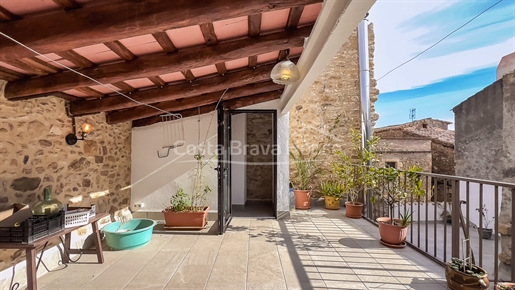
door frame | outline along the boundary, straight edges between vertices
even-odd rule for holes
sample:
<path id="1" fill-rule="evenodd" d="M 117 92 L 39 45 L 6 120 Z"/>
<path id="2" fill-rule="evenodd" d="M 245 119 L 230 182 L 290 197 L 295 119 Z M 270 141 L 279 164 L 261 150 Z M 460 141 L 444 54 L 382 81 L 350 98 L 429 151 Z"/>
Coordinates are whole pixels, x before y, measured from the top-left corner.
<path id="1" fill-rule="evenodd" d="M 217 134 L 219 155 L 217 167 L 218 175 L 218 226 L 220 235 L 224 234 L 232 219 L 232 207 L 231 176 L 230 134 L 231 116 L 222 104 L 217 110 Z M 229 199 L 229 216 L 227 217 L 225 213 L 226 197 Z M 226 191 L 228 191 L 228 196 L 225 196 Z M 225 177 L 224 174 L 228 174 Z"/>
<path id="2" fill-rule="evenodd" d="M 237 110 L 227 110 L 230 117 L 234 115 L 242 114 L 247 113 L 272 113 L 272 121 L 273 139 L 271 145 L 277 147 L 277 110 L 271 109 L 265 109 L 261 110 L 257 109 L 252 110 L 252 109 L 247 110 L 245 109 Z M 277 154 L 273 154 L 273 170 L 272 193 L 273 203 L 274 209 L 273 208 L 274 216 L 276 220 L 278 215 L 277 210 Z M 229 126 L 229 145 L 232 140 L 232 130 Z M 229 166 L 229 182 L 231 182 L 230 178 L 232 174 Z M 229 159 L 231 156 L 229 153 Z M 231 120 L 231 118 L 228 119 Z"/>

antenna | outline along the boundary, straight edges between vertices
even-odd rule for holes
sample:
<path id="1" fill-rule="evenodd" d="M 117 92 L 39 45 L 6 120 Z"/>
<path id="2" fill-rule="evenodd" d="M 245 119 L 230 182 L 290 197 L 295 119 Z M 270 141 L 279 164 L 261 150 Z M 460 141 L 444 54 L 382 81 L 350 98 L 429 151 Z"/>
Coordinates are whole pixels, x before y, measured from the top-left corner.
<path id="1" fill-rule="evenodd" d="M 416 116 L 416 108 L 411 108 L 410 111 L 410 115 L 409 119 L 410 118 L 412 122 L 415 120 Z"/>

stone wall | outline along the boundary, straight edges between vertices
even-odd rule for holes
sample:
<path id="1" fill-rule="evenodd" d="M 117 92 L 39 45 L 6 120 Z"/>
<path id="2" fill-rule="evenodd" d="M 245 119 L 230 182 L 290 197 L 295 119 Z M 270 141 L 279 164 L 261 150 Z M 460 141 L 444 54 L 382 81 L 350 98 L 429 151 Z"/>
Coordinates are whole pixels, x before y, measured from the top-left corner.
<path id="1" fill-rule="evenodd" d="M 248 113 L 246 122 L 247 126 L 247 134 L 246 139 L 247 143 L 246 166 L 246 176 L 247 200 L 272 200 L 273 192 L 273 154 L 271 145 L 273 144 L 273 114 L 269 113 Z"/>
<path id="2" fill-rule="evenodd" d="M 515 183 L 515 72 L 511 72 L 454 108 L 455 118 L 456 141 L 455 146 L 456 174 L 462 176 Z M 511 265 L 511 239 L 512 229 L 511 202 L 512 194 L 510 190 L 504 189 L 502 193 L 501 210 L 498 220 L 499 226 L 498 230 L 501 235 L 501 253 L 498 258 L 501 260 L 500 279 L 509 279 L 509 265 Z"/>
<path id="3" fill-rule="evenodd" d="M 65 114 L 65 101 L 59 98 L 51 97 L 14 102 L 6 100 L 2 94 L 5 83 L 1 83 L 0 96 L 0 207 L 13 203 L 23 203 L 33 205 L 42 199 L 43 188 L 51 185 L 53 197 L 64 203 L 70 203 L 72 198 L 82 200 L 73 205 L 86 206 L 96 203 L 98 212 L 114 212 L 130 204 L 131 142 L 131 124 L 107 125 L 103 114 L 99 114 L 76 118 L 77 126 L 88 121 L 94 128 L 85 141 L 78 141 L 76 145 L 66 145 L 65 136 L 72 132 L 71 119 Z M 0 270 L 5 269 L 24 259 L 23 251 L 0 251 Z"/>
<path id="4" fill-rule="evenodd" d="M 319 157 L 320 168 L 329 170 L 331 161 L 335 160 L 334 150 L 341 149 L 347 152 L 351 147 L 350 129 L 361 129 L 361 109 L 360 94 L 358 37 L 356 29 L 351 35 L 348 40 L 341 48 L 310 88 L 306 91 L 301 99 L 290 111 L 290 150 L 294 150 L 293 144 L 297 145 L 304 153 L 308 154 L 318 146 L 323 145 L 324 147 Z M 374 41 L 373 24 L 368 25 L 369 33 L 369 48 L 371 81 L 370 83 L 371 114 L 374 125 L 379 116 L 375 113 L 374 103 L 377 99 L 378 93 L 374 76 L 374 64 L 373 60 L 374 50 Z M 314 188 L 318 187 L 319 179 L 323 178 L 324 172 L 311 183 Z M 294 167 L 290 174 L 294 177 L 295 173 Z M 339 124 L 334 125 L 337 118 L 339 118 Z M 333 130 L 329 135 L 329 130 L 334 126 Z M 289 161 L 292 167 L 294 162 Z"/>
<path id="5" fill-rule="evenodd" d="M 433 141 L 431 145 L 432 155 L 432 170 L 431 172 L 440 174 L 451 175 L 455 175 L 454 147 L 447 144 L 441 143 L 442 142 Z"/>

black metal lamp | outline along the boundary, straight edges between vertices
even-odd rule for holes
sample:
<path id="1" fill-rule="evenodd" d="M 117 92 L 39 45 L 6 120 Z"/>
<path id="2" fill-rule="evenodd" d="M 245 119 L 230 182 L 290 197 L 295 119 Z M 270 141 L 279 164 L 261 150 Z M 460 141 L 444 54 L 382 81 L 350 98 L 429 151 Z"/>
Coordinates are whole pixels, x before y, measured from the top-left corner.
<path id="1" fill-rule="evenodd" d="M 91 124 L 87 123 L 83 123 L 81 127 L 81 131 L 79 133 L 80 137 L 77 137 L 75 118 L 72 118 L 72 123 L 73 133 L 67 134 L 65 138 L 67 144 L 70 145 L 74 145 L 76 144 L 78 140 L 85 140 L 87 134 L 91 132 L 92 128 Z"/>

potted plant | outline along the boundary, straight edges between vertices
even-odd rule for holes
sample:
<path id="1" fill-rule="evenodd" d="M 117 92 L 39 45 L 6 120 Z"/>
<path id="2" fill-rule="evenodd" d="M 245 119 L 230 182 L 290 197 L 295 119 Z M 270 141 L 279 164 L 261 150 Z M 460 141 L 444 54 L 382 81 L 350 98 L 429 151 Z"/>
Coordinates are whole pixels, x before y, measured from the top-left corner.
<path id="1" fill-rule="evenodd" d="M 391 247 L 404 247 L 409 224 L 411 223 L 411 212 L 406 211 L 400 215 L 400 219 L 394 218 L 394 210 L 396 205 L 403 201 L 417 196 L 421 196 L 425 193 L 422 187 L 422 181 L 419 174 L 421 168 L 414 166 L 407 171 L 403 171 L 393 168 L 370 168 L 378 179 L 378 186 L 374 192 L 374 196 L 371 197 L 372 202 L 383 201 L 388 207 L 388 217 L 381 217 L 377 218 L 378 225 L 382 243 Z"/>
<path id="2" fill-rule="evenodd" d="M 461 290 L 484 289 L 488 289 L 489 287 L 488 273 L 482 268 L 475 265 L 470 262 L 470 264 L 461 259 L 453 257 L 450 262 L 447 263 L 446 268 L 446 278 L 448 287 L 453 290 Z"/>
<path id="3" fill-rule="evenodd" d="M 343 184 L 338 181 L 339 180 L 329 179 L 321 183 L 320 190 L 324 197 L 325 207 L 326 209 L 337 210 L 340 208 L 340 199 L 344 192 L 344 188 Z"/>
<path id="4" fill-rule="evenodd" d="M 495 288 L 497 290 L 515 290 L 515 283 L 511 282 L 501 282 L 497 284 Z"/>
<path id="5" fill-rule="evenodd" d="M 493 216 L 491 219 L 488 216 L 488 210 L 486 206 L 486 204 L 485 204 L 481 207 L 476 209 L 480 215 L 480 218 L 484 219 L 483 220 L 483 225 L 482 229 L 478 228 L 479 235 L 484 239 L 491 239 L 493 232 L 493 230 L 489 227 L 492 222 L 493 222 L 494 218 Z"/>
<path id="6" fill-rule="evenodd" d="M 366 193 L 367 190 L 375 187 L 376 179 L 369 166 L 376 160 L 376 147 L 380 138 L 376 136 L 367 141 L 365 147 L 362 146 L 362 136 L 357 130 L 351 130 L 352 142 L 352 149 L 351 156 L 357 156 L 357 162 L 353 163 L 350 156 L 340 150 L 335 153 L 340 157 L 339 161 L 332 164 L 333 171 L 337 174 L 344 186 L 346 194 L 349 200 L 345 203 L 346 211 L 346 216 L 352 218 L 361 218 L 363 209 L 363 203 L 357 202 L 360 192 Z"/>
<path id="7" fill-rule="evenodd" d="M 192 171 L 193 185 L 193 191 L 191 195 L 186 193 L 183 188 L 179 188 L 176 193 L 170 199 L 170 206 L 167 207 L 162 211 L 165 219 L 165 228 L 171 229 L 178 228 L 184 228 L 201 229 L 205 227 L 207 223 L 207 217 L 210 207 L 204 204 L 208 195 L 211 191 L 210 187 L 204 183 L 203 176 L 203 168 L 209 164 L 210 160 L 204 162 L 202 154 L 196 154 L 195 157 L 197 164 L 196 168 Z"/>
<path id="8" fill-rule="evenodd" d="M 312 179 L 318 170 L 318 165 L 316 160 L 321 152 L 322 146 L 319 146 L 309 154 L 303 153 L 299 147 L 295 144 L 293 144 L 296 152 L 297 153 L 290 151 L 290 155 L 293 161 L 295 170 L 297 174 L 293 180 L 294 187 L 295 203 L 295 208 L 305 210 L 310 208 L 311 186 L 310 184 Z"/>

